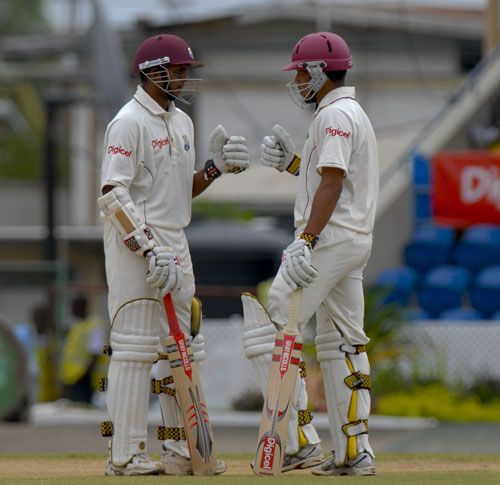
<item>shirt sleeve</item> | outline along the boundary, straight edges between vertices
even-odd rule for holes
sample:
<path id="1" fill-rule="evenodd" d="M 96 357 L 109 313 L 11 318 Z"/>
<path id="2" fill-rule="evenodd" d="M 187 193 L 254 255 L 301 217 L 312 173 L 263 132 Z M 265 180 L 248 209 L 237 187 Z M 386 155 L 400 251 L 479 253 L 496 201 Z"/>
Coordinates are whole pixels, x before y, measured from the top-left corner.
<path id="1" fill-rule="evenodd" d="M 340 168 L 344 173 L 344 178 L 349 173 L 349 163 L 351 158 L 353 146 L 353 123 L 349 116 L 343 111 L 337 108 L 322 110 L 318 116 L 316 133 L 319 159 L 316 169 L 322 175 L 322 167 Z"/>
<path id="2" fill-rule="evenodd" d="M 103 160 L 101 172 L 101 189 L 106 185 L 122 186 L 128 188 L 135 176 L 137 169 L 137 148 L 139 144 L 139 138 L 140 134 L 138 124 L 133 120 L 125 118 L 120 118 L 115 120 L 109 125 L 105 136 Z"/>

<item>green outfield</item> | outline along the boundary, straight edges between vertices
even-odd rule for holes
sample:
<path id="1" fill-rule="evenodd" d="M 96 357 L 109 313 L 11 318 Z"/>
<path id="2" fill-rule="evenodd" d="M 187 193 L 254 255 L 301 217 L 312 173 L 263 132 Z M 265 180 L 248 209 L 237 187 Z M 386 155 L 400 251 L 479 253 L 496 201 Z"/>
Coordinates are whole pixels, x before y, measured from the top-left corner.
<path id="1" fill-rule="evenodd" d="M 377 477 L 337 477 L 333 479 L 347 483 L 364 483 L 368 480 L 372 483 L 388 485 L 397 484 L 496 484 L 500 483 L 500 455 L 441 455 L 379 454 L 377 458 Z M 109 480 L 124 480 L 120 477 L 103 477 L 104 456 L 95 454 L 11 454 L 0 456 L 0 484 L 92 484 L 109 483 Z M 224 475 L 216 477 L 175 477 L 175 483 L 225 483 L 238 484 L 256 483 L 262 480 L 252 475 L 248 463 L 252 456 L 239 454 L 226 454 L 221 457 L 227 461 L 228 469 Z M 273 483 L 290 485 L 312 481 L 320 483 L 331 481 L 332 477 L 312 477 L 308 470 L 289 473 L 282 477 L 273 479 Z M 164 484 L 168 477 L 126 477 L 127 484 L 137 483 Z"/>

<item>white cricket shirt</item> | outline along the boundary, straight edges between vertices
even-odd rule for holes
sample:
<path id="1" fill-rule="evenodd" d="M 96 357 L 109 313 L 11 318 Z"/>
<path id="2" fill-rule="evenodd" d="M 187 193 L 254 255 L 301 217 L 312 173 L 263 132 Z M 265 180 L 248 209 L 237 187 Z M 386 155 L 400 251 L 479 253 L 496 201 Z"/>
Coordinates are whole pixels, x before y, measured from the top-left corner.
<path id="1" fill-rule="evenodd" d="M 329 92 L 320 102 L 313 118 L 303 150 L 294 215 L 296 228 L 303 229 L 309 218 L 313 199 L 321 180 L 321 167 L 333 167 L 342 169 L 345 175 L 342 193 L 328 224 L 344 227 L 367 235 L 373 231 L 379 183 L 378 154 L 376 141 L 373 129 L 367 115 L 355 99 L 355 89 L 351 87 L 340 87 Z"/>
<path id="2" fill-rule="evenodd" d="M 170 102 L 167 112 L 139 86 L 134 96 L 118 113 L 108 126 L 104 138 L 104 155 L 101 174 L 101 188 L 106 185 L 121 186 L 128 189 L 132 199 L 143 214 L 147 225 L 153 229 L 182 229 L 189 224 L 191 217 L 192 188 L 195 162 L 194 137 L 193 123 L 187 114 L 175 107 L 174 102 Z"/>

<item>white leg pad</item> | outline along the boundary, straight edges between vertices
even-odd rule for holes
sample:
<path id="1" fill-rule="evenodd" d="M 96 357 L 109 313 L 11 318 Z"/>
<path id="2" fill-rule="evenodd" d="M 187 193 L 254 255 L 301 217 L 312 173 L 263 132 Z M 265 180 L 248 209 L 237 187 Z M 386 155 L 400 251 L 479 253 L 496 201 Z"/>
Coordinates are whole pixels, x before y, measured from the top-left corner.
<path id="1" fill-rule="evenodd" d="M 109 415 L 113 424 L 113 434 L 111 442 L 111 460 L 114 466 L 125 466 L 135 454 L 144 453 L 147 449 L 147 418 L 149 399 L 151 366 L 158 356 L 159 335 L 158 337 L 159 307 L 158 302 L 151 300 L 138 300 L 125 304 L 117 314 L 113 323 L 110 339 L 112 351 L 108 373 L 107 394 L 107 406 Z"/>
<path id="2" fill-rule="evenodd" d="M 340 333 L 332 328 L 330 332 L 317 335 L 316 340 L 317 358 L 322 370 L 330 427 L 330 431 L 336 458 L 336 465 L 343 465 L 362 451 L 367 450 L 374 456 L 368 441 L 368 427 L 367 422 L 370 412 L 370 397 L 369 390 L 364 388 L 350 388 L 345 380 L 355 372 L 360 372 L 360 380 L 364 375 L 365 383 L 369 378 L 370 368 L 366 352 L 362 351 L 357 353 L 362 348 L 345 344 Z"/>
<path id="3" fill-rule="evenodd" d="M 162 417 L 163 425 L 167 428 L 183 428 L 184 426 L 183 419 L 176 397 L 170 395 L 165 393 L 159 394 L 159 401 Z M 177 440 L 169 439 L 164 441 L 165 448 L 183 456 L 190 459 L 190 455 L 186 440 Z M 168 360 L 160 360 L 157 364 L 157 378 L 161 379 L 172 376 L 171 368 Z M 174 389 L 175 387 L 173 383 L 170 388 Z"/>
<path id="4" fill-rule="evenodd" d="M 243 345 L 246 357 L 250 360 L 255 370 L 262 393 L 266 395 L 268 382 L 270 365 L 276 337 L 277 329 L 263 305 L 252 295 L 244 293 L 242 297 L 244 321 Z M 304 379 L 298 375 L 290 418 L 289 430 L 286 442 L 285 452 L 292 455 L 298 453 L 300 446 L 299 438 L 298 409 L 306 410 L 308 401 L 305 383 Z M 321 442 L 313 425 L 309 423 L 301 427 L 308 443 L 315 444 Z"/>

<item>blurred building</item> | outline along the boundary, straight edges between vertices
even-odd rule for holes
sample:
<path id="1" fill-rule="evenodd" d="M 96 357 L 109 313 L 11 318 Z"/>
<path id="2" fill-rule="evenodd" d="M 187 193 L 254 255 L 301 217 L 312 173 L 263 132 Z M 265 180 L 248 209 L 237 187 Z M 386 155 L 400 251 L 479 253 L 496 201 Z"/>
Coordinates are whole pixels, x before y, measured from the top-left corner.
<path id="1" fill-rule="evenodd" d="M 198 161 L 204 163 L 209 133 L 219 122 L 232 132 L 246 134 L 250 148 L 253 167 L 243 175 L 224 177 L 199 198 L 207 203 L 229 203 L 266 217 L 264 231 L 276 233 L 277 240 L 269 247 L 277 262 L 281 240 L 284 245 L 291 236 L 295 179 L 258 166 L 260 140 L 277 121 L 287 128 L 301 148 L 311 111 L 299 111 L 289 98 L 285 85 L 291 75 L 280 70 L 290 57 L 292 47 L 300 37 L 314 30 L 333 30 L 346 38 L 353 50 L 354 68 L 349 77 L 357 87 L 357 96 L 373 122 L 379 143 L 382 183 L 373 257 L 366 275 L 369 283 L 381 269 L 395 264 L 413 228 L 409 154 L 420 134 L 441 109 L 445 109 L 448 97 L 480 58 L 485 21 L 484 10 L 428 6 L 394 5 L 354 2 L 293 1 L 243 2 L 236 8 L 206 8 L 198 10 L 169 1 L 170 16 L 158 14 L 157 20 L 142 20 L 115 35 L 97 0 L 89 22 L 89 28 L 27 36 L 5 35 L 0 45 L 0 83 L 16 83 L 22 80 L 34 83 L 45 101 L 45 109 L 52 109 L 51 139 L 53 150 L 49 155 L 68 164 L 60 169 L 53 202 L 54 234 L 58 255 L 70 262 L 70 279 L 102 285 L 104 279 L 100 221 L 96 206 L 101 144 L 105 124 L 135 90 L 130 66 L 136 46 L 146 37 L 164 31 L 184 36 L 207 66 L 195 74 L 205 79 L 202 94 L 189 111 L 196 124 Z M 0 180 L 1 224 L 0 242 L 3 260 L 44 259 L 45 254 L 47 207 L 44 182 Z M 209 281 L 209 266 L 202 263 L 206 235 L 196 230 L 196 219 L 193 224 L 192 244 L 196 275 L 200 282 Z M 256 229 L 246 225 L 245 241 L 260 237 Z M 269 277 L 274 269 L 272 259 L 258 278 Z M 239 281 L 251 286 L 257 282 L 246 278 L 242 268 Z M 234 239 L 227 251 L 239 245 Z"/>

